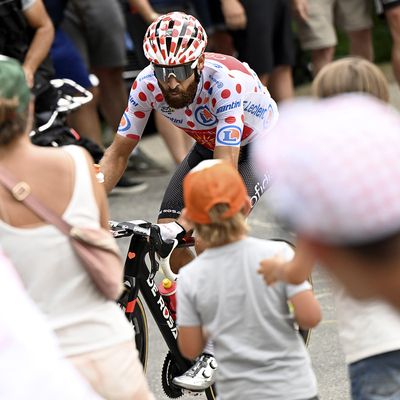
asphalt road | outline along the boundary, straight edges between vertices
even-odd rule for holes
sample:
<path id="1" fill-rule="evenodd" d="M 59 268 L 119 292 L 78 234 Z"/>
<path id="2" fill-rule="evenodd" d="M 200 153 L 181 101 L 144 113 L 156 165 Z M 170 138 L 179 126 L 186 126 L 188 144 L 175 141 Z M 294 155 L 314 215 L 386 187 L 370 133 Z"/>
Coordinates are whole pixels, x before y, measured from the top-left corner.
<path id="1" fill-rule="evenodd" d="M 336 311 L 333 302 L 329 276 L 322 268 L 317 268 L 312 275 L 315 293 L 321 305 L 323 314 L 322 322 L 312 332 L 309 349 L 313 367 L 317 377 L 319 388 L 319 396 L 321 400 L 350 400 L 347 372 L 343 354 L 338 336 Z M 160 162 L 170 167 L 170 173 L 161 176 L 137 177 L 148 182 L 148 189 L 142 193 L 117 195 L 110 194 L 109 199 L 111 219 L 118 220 L 142 219 L 155 222 L 164 190 L 172 174 L 174 167 L 172 160 L 167 151 L 163 142 L 158 135 L 149 135 L 148 137 L 144 137 L 140 143 L 142 149 Z M 270 238 L 275 237 L 289 239 L 293 239 L 292 234 L 281 229 L 275 218 L 274 207 L 270 200 L 270 196 L 273 191 L 273 186 L 264 196 L 249 217 L 249 223 L 251 227 L 251 235 L 261 238 Z M 146 374 L 150 387 L 158 400 L 167 399 L 161 387 L 161 368 L 167 349 L 149 313 L 147 313 L 150 333 L 149 355 L 148 368 Z M 400 92 L 396 84 L 392 83 L 390 86 L 392 103 L 400 110 Z M 120 239 L 119 243 L 123 252 L 127 251 L 128 239 Z M 307 93 L 307 88 L 300 93 Z M 161 275 L 158 279 L 162 279 Z"/>

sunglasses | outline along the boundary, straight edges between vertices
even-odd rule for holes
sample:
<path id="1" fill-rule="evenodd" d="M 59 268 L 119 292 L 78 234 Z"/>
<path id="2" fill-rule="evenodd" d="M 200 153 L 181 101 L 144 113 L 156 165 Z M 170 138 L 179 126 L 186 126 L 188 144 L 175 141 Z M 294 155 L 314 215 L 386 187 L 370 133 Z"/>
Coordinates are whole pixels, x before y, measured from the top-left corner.
<path id="1" fill-rule="evenodd" d="M 167 82 L 172 74 L 178 81 L 183 81 L 191 77 L 197 64 L 197 60 L 191 64 L 187 65 L 182 65 L 171 67 L 162 67 L 155 64 L 151 64 L 154 72 L 155 77 L 160 81 Z"/>

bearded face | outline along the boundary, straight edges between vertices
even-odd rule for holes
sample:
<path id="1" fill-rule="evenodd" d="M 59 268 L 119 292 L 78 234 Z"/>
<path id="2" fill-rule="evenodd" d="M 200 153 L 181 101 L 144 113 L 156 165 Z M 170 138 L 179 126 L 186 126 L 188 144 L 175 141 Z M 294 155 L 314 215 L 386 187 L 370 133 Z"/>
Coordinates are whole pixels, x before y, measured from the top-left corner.
<path id="1" fill-rule="evenodd" d="M 183 108 L 190 104 L 193 100 L 197 90 L 198 83 L 194 79 L 184 90 L 184 86 L 180 84 L 173 89 L 172 89 L 166 84 L 162 85 L 159 80 L 159 86 L 166 102 L 171 108 L 178 109 Z"/>

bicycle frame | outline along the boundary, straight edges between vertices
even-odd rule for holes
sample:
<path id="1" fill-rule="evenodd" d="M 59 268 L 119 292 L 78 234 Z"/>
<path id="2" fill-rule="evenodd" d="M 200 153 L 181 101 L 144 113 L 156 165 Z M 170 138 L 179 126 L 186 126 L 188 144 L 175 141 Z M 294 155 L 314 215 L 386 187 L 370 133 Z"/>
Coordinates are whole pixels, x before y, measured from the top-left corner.
<path id="1" fill-rule="evenodd" d="M 191 367 L 192 362 L 182 356 L 178 348 L 177 339 L 178 330 L 169 310 L 159 292 L 152 272 L 147 268 L 145 260 L 146 255 L 150 253 L 150 246 L 147 237 L 133 235 L 131 239 L 125 262 L 125 280 L 129 281 L 131 286 L 126 308 L 126 317 L 131 321 L 137 297 L 139 292 L 146 303 L 171 353 L 175 357 L 176 362 L 184 372 Z"/>

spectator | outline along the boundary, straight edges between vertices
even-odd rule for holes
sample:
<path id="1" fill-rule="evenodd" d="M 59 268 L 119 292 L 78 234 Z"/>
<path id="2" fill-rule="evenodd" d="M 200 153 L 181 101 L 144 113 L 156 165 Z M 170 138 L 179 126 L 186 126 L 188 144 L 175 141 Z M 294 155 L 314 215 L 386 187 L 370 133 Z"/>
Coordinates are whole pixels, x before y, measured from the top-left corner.
<path id="1" fill-rule="evenodd" d="M 48 57 L 50 48 L 54 35 L 54 30 L 53 25 L 44 7 L 42 0 L 23 0 L 19 2 L 15 0 L 11 0 L 1 4 L 0 22 L 0 54 L 19 59 L 22 64 L 29 87 L 34 87 L 34 76 L 40 66 L 45 67 L 43 63 Z M 46 67 L 51 61 L 48 58 Z M 54 72 L 50 67 L 50 73 Z"/>
<path id="2" fill-rule="evenodd" d="M 97 105 L 98 104 L 99 90 L 94 81 L 93 74 L 91 78 L 80 54 L 66 32 L 60 26 L 64 13 L 65 8 L 69 0 L 61 0 L 57 2 L 50 0 L 43 0 L 46 9 L 55 27 L 55 36 L 50 50 L 55 70 L 55 78 L 67 78 L 72 80 L 91 92 L 94 99 L 67 116 L 68 125 L 74 129 L 82 136 L 88 138 L 103 148 L 102 130 Z"/>
<path id="3" fill-rule="evenodd" d="M 238 52 L 238 57 L 241 61 L 246 62 L 253 68 L 258 75 L 263 85 L 267 87 L 273 99 L 278 102 L 292 98 L 294 89 L 292 74 L 292 67 L 294 63 L 294 42 L 292 28 L 292 19 L 289 5 L 287 0 L 221 0 L 221 6 L 225 19 L 226 25 L 234 39 L 234 46 Z"/>
<path id="4" fill-rule="evenodd" d="M 377 299 L 360 301 L 351 298 L 344 287 L 334 280 L 333 291 L 338 316 L 339 332 L 349 369 L 349 375 L 351 383 L 352 399 L 357 400 L 373 400 L 375 396 L 369 394 L 379 392 L 382 398 L 392 398 L 400 393 L 400 313 L 381 300 Z M 386 102 L 390 101 L 388 84 L 384 75 L 378 67 L 364 59 L 350 57 L 330 63 L 323 68 L 313 82 L 313 90 L 314 96 L 322 98 L 333 96 L 342 93 L 364 91 Z"/>
<path id="5" fill-rule="evenodd" d="M 179 326 L 178 344 L 183 355 L 191 360 L 200 355 L 208 338 L 213 341 L 219 367 L 217 373 L 218 398 L 223 400 L 241 398 L 262 399 L 269 398 L 286 400 L 317 399 L 317 383 L 304 342 L 293 326 L 294 320 L 301 326 L 307 328 L 316 326 L 321 318 L 321 312 L 308 280 L 296 286 L 281 283 L 268 288 L 256 272 L 261 259 L 283 252 L 285 259 L 293 258 L 293 250 L 285 243 L 256 239 L 245 236 L 248 230 L 245 220 L 250 208 L 250 199 L 243 181 L 236 169 L 229 162 L 220 160 L 208 160 L 201 163 L 186 176 L 183 183 L 185 205 L 184 216 L 193 223 L 198 238 L 206 244 L 206 250 L 180 271 L 177 295 L 177 322 Z M 289 310 L 288 301 L 292 303 L 294 310 L 294 319 Z M 184 376 L 173 380 L 176 385 L 184 381 Z"/>
<path id="6" fill-rule="evenodd" d="M 263 260 L 262 272 L 270 285 L 278 280 L 294 283 L 309 275 L 316 259 L 322 262 L 355 298 L 382 297 L 400 310 L 399 288 L 400 282 L 399 254 L 400 206 L 397 200 L 400 193 L 397 177 L 400 166 L 398 155 L 400 148 L 400 118 L 397 112 L 386 104 L 364 93 L 346 93 L 316 102 L 304 102 L 285 108 L 285 114 L 281 113 L 282 123 L 277 125 L 269 139 L 259 146 L 259 163 L 279 172 L 275 182 L 276 200 L 292 231 L 298 234 L 296 257 L 291 263 L 283 263 L 278 260 Z M 371 90 L 355 78 L 353 87 L 362 92 Z M 262 150 L 268 148 L 270 160 L 262 161 Z M 368 85 L 377 85 L 377 80 L 367 79 Z M 338 84 L 335 76 L 334 87 Z"/>
<path id="7" fill-rule="evenodd" d="M 324 65 L 328 64 L 333 58 L 337 41 L 335 28 L 335 24 L 341 29 L 345 31 L 350 40 L 350 55 L 357 56 L 361 56 L 370 61 L 373 61 L 373 51 L 371 33 L 372 20 L 370 15 L 369 0 L 331 0 L 323 2 L 316 0 L 291 0 L 293 12 L 297 22 L 297 28 L 301 45 L 303 50 L 311 50 L 312 72 L 314 78 Z"/>
<path id="8" fill-rule="evenodd" d="M 18 201 L 7 189 L 0 185 L 1 210 L 0 219 L 0 242 L 17 269 L 29 294 L 46 316 L 59 341 L 63 353 L 89 381 L 95 390 L 108 400 L 121 399 L 154 399 L 147 386 L 135 346 L 131 327 L 116 303 L 108 299 L 100 292 L 71 246 L 70 239 L 53 225 L 47 225 L 23 203 Z M 0 60 L 0 165 L 4 170 L 29 186 L 31 192 L 70 224 L 94 228 L 108 228 L 108 209 L 105 191 L 97 182 L 91 157 L 83 148 L 75 146 L 67 146 L 56 148 L 35 146 L 30 142 L 29 133 L 32 127 L 32 114 L 34 105 L 22 69 L 16 60 L 5 57 Z"/>
<path id="9" fill-rule="evenodd" d="M 400 0 L 375 0 L 375 2 L 377 13 L 380 17 L 385 17 L 389 25 L 390 30 L 393 41 L 392 54 L 392 65 L 395 77 L 399 85 L 400 83 Z"/>
<path id="10" fill-rule="evenodd" d="M 16 271 L 11 262 L 0 247 L 0 304 L 0 318 L 1 322 L 0 341 L 3 344 L 0 349 L 0 370 L 1 374 L 0 387 L 0 392 L 3 399 L 23 400 L 32 397 L 33 392 L 35 398 L 43 400 L 52 400 L 56 398 L 60 400 L 101 400 L 88 383 L 62 355 L 56 338 L 49 326 L 44 316 L 28 295 Z M 14 310 L 24 310 L 23 316 Z M 10 299 L 12 299 L 12 307 L 10 307 Z"/>
<path id="11" fill-rule="evenodd" d="M 125 19 L 120 5 L 117 0 L 70 0 L 67 5 L 63 20 L 60 26 L 66 31 L 83 58 L 86 68 L 98 78 L 99 84 L 99 106 L 102 114 L 110 127 L 112 132 L 116 132 L 128 101 L 128 95 L 122 73 L 127 62 L 125 39 Z M 138 172 L 143 172 L 143 168 L 150 173 L 164 173 L 168 171 L 137 148 L 137 150 L 132 156 L 132 167 Z M 132 186 L 131 182 L 127 182 L 126 187 L 124 183 L 119 184 L 118 191 L 135 191 L 144 190 L 147 186 L 142 182 Z"/>

